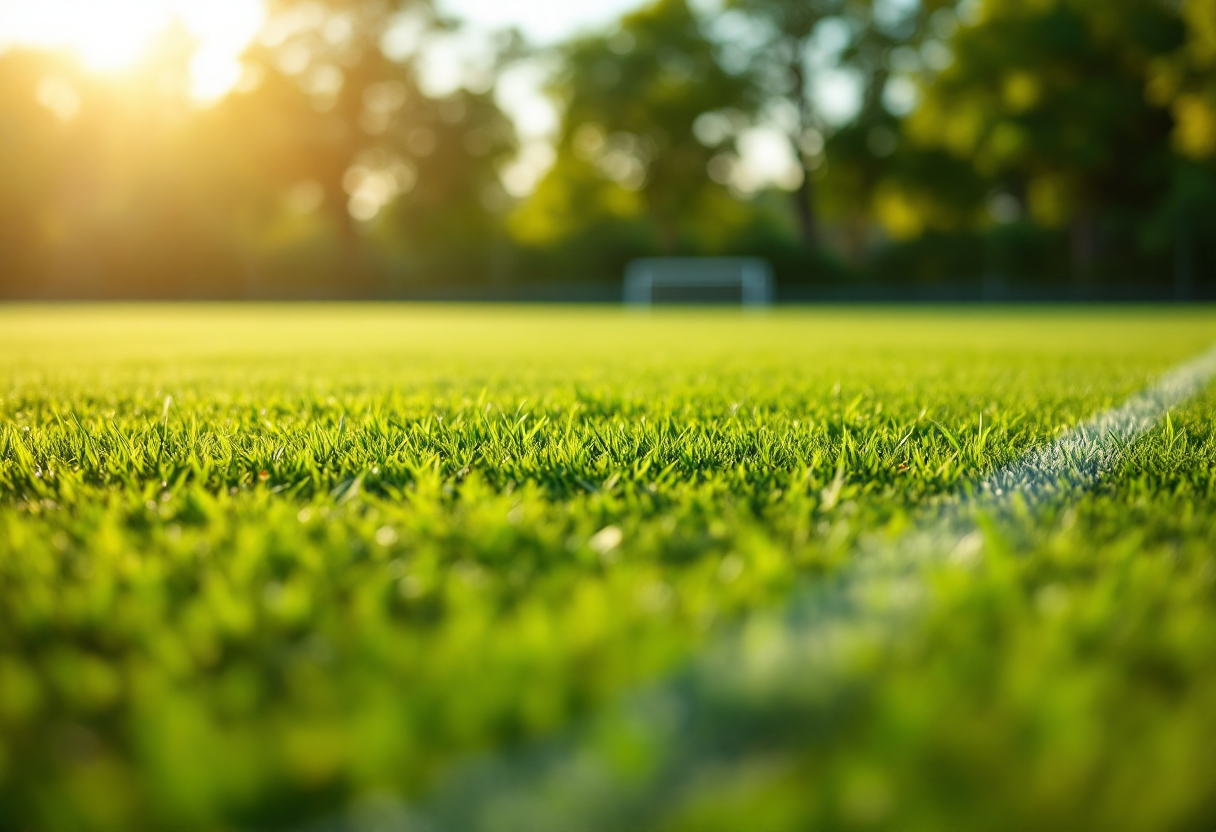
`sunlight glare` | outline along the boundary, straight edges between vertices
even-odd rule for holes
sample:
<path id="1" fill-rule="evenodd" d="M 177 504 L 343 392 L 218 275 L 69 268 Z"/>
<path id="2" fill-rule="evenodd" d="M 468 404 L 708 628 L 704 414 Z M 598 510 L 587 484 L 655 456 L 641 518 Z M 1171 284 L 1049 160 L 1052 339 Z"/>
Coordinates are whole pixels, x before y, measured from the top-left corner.
<path id="1" fill-rule="evenodd" d="M 177 20 L 198 44 L 191 63 L 192 94 L 200 101 L 214 100 L 235 86 L 241 74 L 240 55 L 257 34 L 265 20 L 264 0 L 63 0 L 0 0 L 0 51 L 14 45 L 68 49 L 75 52 L 86 67 L 99 73 L 126 70 L 138 63 L 155 37 Z"/>

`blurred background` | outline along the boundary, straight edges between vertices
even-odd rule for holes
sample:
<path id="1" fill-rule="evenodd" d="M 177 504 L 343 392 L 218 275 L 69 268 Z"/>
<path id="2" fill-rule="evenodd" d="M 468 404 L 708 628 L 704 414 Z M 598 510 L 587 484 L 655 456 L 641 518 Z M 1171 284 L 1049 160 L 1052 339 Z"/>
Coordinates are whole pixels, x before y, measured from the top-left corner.
<path id="1" fill-rule="evenodd" d="M 759 255 L 773 263 L 779 299 L 1195 299 L 1216 297 L 1216 0 L 516 0 L 0 0 L 0 299 L 180 298 L 392 298 L 618 300 L 625 263 L 650 255 Z"/>

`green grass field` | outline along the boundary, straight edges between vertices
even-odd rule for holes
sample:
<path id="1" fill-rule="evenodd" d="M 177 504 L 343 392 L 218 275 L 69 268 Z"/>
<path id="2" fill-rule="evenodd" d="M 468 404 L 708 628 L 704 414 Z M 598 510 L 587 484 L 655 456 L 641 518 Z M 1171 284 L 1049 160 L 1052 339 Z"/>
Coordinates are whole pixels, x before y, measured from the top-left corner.
<path id="1" fill-rule="evenodd" d="M 644 315 L 572 307 L 144 307 L 0 308 L 0 830 L 307 830 L 324 818 L 360 818 L 359 809 L 388 798 L 419 802 L 465 761 L 568 735 L 632 693 L 677 674 L 725 633 L 848 567 L 863 536 L 896 541 L 920 517 L 959 500 L 977 480 L 1131 394 L 1216 341 L 1216 314 L 1209 310 L 945 310 L 675 311 Z M 1094 487 L 1064 486 L 1015 516 L 985 525 L 981 559 L 929 567 L 930 603 L 897 634 L 860 641 L 841 678 L 802 702 L 755 694 L 755 729 L 741 753 L 670 786 L 634 816 L 580 827 L 671 830 L 939 829 L 1201 830 L 1216 824 L 1216 399 L 1209 389 L 1122 453 L 1113 471 Z M 604 746 L 637 781 L 649 776 L 647 744 L 609 736 Z"/>

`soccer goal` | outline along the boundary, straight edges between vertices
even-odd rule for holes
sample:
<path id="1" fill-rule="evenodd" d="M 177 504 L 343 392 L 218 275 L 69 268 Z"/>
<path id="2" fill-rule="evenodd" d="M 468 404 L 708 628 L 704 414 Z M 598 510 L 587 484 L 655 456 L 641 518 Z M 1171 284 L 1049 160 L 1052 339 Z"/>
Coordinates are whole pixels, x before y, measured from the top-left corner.
<path id="1" fill-rule="evenodd" d="M 771 305 L 773 298 L 773 279 L 771 265 L 761 258 L 643 258 L 630 261 L 625 272 L 624 300 L 627 305 L 649 306 L 659 303 L 738 303 L 750 307 Z"/>

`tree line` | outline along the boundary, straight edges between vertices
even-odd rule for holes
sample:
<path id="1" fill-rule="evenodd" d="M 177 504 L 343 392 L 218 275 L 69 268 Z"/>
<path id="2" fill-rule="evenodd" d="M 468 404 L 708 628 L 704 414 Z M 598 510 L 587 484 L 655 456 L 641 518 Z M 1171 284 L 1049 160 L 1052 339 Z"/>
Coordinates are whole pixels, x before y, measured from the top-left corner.
<path id="1" fill-rule="evenodd" d="M 994 296 L 1036 287 L 1094 292 L 1136 289 L 1187 297 L 1216 292 L 1216 0 L 726 0 L 712 14 L 683 0 L 652 0 L 608 27 L 541 51 L 510 31 L 490 41 L 482 75 L 439 95 L 425 84 L 425 45 L 459 27 L 424 0 L 273 0 L 263 35 L 245 52 L 242 80 L 219 101 L 200 107 L 189 95 L 193 44 L 184 28 L 169 28 L 122 80 L 88 72 L 70 54 L 11 47 L 0 59 L 0 297 L 396 297 L 438 291 L 616 281 L 631 257 L 654 254 L 759 254 L 774 262 L 782 288 L 980 285 Z M 550 66 L 546 91 L 560 115 L 549 168 L 529 192 L 511 194 L 503 183 L 522 141 L 495 93 L 494 80 L 519 61 Z M 786 160 L 777 181 L 757 182 L 749 165 L 765 154 Z"/>

